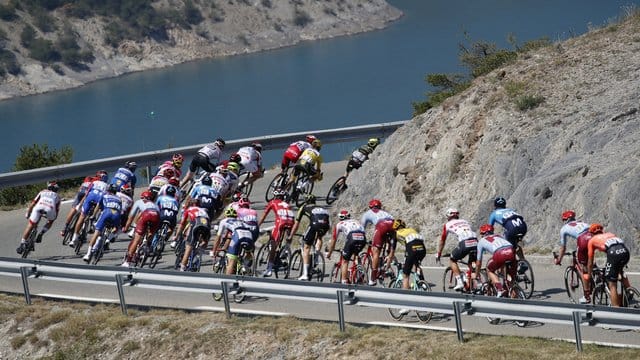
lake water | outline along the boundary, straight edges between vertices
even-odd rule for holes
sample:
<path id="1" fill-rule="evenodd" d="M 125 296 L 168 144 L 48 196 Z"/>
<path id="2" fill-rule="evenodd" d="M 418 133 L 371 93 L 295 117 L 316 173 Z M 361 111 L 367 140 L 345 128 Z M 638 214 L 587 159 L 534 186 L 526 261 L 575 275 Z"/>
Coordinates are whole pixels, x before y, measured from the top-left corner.
<path id="1" fill-rule="evenodd" d="M 74 160 L 85 160 L 208 142 L 220 136 L 228 139 L 410 119 L 412 111 L 411 102 L 423 99 L 427 88 L 423 78 L 429 73 L 461 71 L 457 58 L 458 44 L 464 40 L 463 31 L 467 31 L 473 39 L 496 42 L 500 46 L 507 47 L 507 34 L 514 34 L 520 42 L 546 36 L 555 41 L 583 33 L 591 25 L 601 25 L 621 14 L 623 7 L 640 1 L 594 0 L 491 0 L 479 1 L 457 0 L 397 0 L 390 2 L 405 13 L 404 17 L 383 30 L 353 36 L 306 43 L 293 47 L 253 54 L 188 63 L 170 68 L 131 74 L 122 77 L 96 82 L 78 89 L 16 99 L 0 102 L 0 123 L 4 127 L 0 137 L 0 172 L 9 171 L 21 146 L 36 143 L 46 143 L 54 147 L 70 144 L 74 150 Z M 327 160 L 343 159 L 354 144 L 325 146 L 324 153 Z M 266 156 L 267 166 L 276 161 L 280 153 Z"/>

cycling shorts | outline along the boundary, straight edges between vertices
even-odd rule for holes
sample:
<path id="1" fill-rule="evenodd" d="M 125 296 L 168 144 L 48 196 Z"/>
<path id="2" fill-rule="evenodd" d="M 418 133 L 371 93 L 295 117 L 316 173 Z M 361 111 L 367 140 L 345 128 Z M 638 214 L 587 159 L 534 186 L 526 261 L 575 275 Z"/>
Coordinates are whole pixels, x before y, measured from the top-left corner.
<path id="1" fill-rule="evenodd" d="M 302 152 L 301 152 L 297 146 L 292 146 L 287 149 L 284 153 L 283 158 L 281 163 L 282 167 L 282 169 L 284 169 L 288 168 L 291 163 L 295 164 L 298 160 Z"/>
<path id="2" fill-rule="evenodd" d="M 317 238 L 322 238 L 328 231 L 330 227 L 328 223 L 318 224 L 314 224 L 312 223 L 307 229 L 304 233 L 302 237 L 303 241 L 306 245 L 312 246 Z"/>
<path id="3" fill-rule="evenodd" d="M 189 166 L 190 172 L 195 173 L 198 168 L 201 168 L 207 172 L 214 172 L 217 164 L 211 164 L 208 156 L 204 154 L 200 153 L 196 153 L 191 162 Z"/>
<path id="4" fill-rule="evenodd" d="M 366 234 L 362 231 L 353 231 L 346 235 L 346 241 L 341 253 L 344 261 L 349 261 L 354 254 L 357 255 L 363 250 L 366 244 Z"/>
<path id="5" fill-rule="evenodd" d="M 196 241 L 201 238 L 207 243 L 211 235 L 210 223 L 208 218 L 204 217 L 197 217 L 191 224 L 191 229 L 189 241 L 193 247 L 197 246 Z"/>
<path id="6" fill-rule="evenodd" d="M 169 209 L 161 209 L 160 212 L 160 216 L 159 218 L 161 223 L 165 221 L 168 221 L 170 225 L 169 225 L 171 229 L 175 228 L 177 220 L 177 215 L 178 215 L 176 211 Z"/>
<path id="7" fill-rule="evenodd" d="M 120 211 L 112 209 L 105 208 L 102 212 L 98 220 L 95 225 L 95 229 L 99 232 L 103 230 L 105 226 L 110 225 L 118 227 L 121 221 L 121 215 Z"/>
<path id="8" fill-rule="evenodd" d="M 244 243 L 247 250 L 250 251 L 254 248 L 253 234 L 247 229 L 237 228 L 233 233 L 227 252 L 227 257 L 237 257 L 240 253 L 241 248 Z"/>
<path id="9" fill-rule="evenodd" d="M 525 236 L 527 232 L 527 226 L 522 217 L 520 216 L 514 216 L 504 221 L 503 226 L 504 230 L 504 235 L 505 239 L 509 241 L 515 248 L 517 245 L 518 240 Z"/>
<path id="10" fill-rule="evenodd" d="M 605 266 L 604 274 L 606 281 L 618 281 L 618 275 L 622 274 L 624 268 L 628 263 L 630 258 L 630 254 L 628 250 L 624 244 L 619 243 L 615 245 L 608 247 L 606 251 L 607 255 L 607 262 Z"/>
<path id="11" fill-rule="evenodd" d="M 425 258 L 426 254 L 426 249 L 423 240 L 415 240 L 406 244 L 405 249 L 406 256 L 402 271 L 405 276 L 410 276 L 413 267 L 417 265 Z"/>
<path id="12" fill-rule="evenodd" d="M 462 259 L 466 256 L 469 255 L 468 262 L 470 263 L 475 261 L 477 257 L 477 239 L 473 238 L 467 240 L 459 241 L 458 245 L 451 253 L 450 259 L 454 261 L 458 261 Z"/>
<path id="13" fill-rule="evenodd" d="M 591 232 L 586 231 L 577 237 L 577 250 L 576 255 L 579 263 L 586 267 L 588 260 L 588 244 L 589 240 L 592 236 Z"/>
<path id="14" fill-rule="evenodd" d="M 154 209 L 147 209 L 142 212 L 136 223 L 135 233 L 139 235 L 144 235 L 145 231 L 149 230 L 152 234 L 156 232 L 160 226 L 160 216 L 158 211 Z"/>
<path id="15" fill-rule="evenodd" d="M 280 237 L 284 238 L 285 234 L 287 228 L 290 232 L 293 227 L 294 223 L 294 219 L 281 220 L 277 219 L 275 223 L 274 227 L 272 231 L 272 239 L 277 243 L 275 244 L 279 244 L 282 239 Z"/>
<path id="16" fill-rule="evenodd" d="M 381 249 L 383 246 L 385 241 L 389 241 L 391 246 L 395 249 L 396 243 L 396 232 L 392 228 L 394 220 L 390 219 L 381 220 L 376 223 L 375 230 L 373 235 L 372 246 Z"/>
<path id="17" fill-rule="evenodd" d="M 516 274 L 517 264 L 515 253 L 512 246 L 506 246 L 496 250 L 491 258 L 487 263 L 487 269 L 492 272 L 495 272 L 500 269 L 504 266 L 506 262 L 511 261 L 511 266 L 507 271 L 514 279 Z"/>
<path id="18" fill-rule="evenodd" d="M 95 204 L 97 204 L 101 201 L 102 197 L 102 194 L 93 192 L 90 192 L 87 196 L 82 206 L 82 214 L 86 215 L 90 215 L 91 210 Z"/>
<path id="19" fill-rule="evenodd" d="M 41 211 L 43 212 L 45 217 L 49 220 L 54 221 L 57 217 L 57 212 L 55 207 L 53 207 L 41 204 L 37 204 L 33 208 L 29 217 L 29 221 L 33 224 L 38 223 L 42 215 Z"/>

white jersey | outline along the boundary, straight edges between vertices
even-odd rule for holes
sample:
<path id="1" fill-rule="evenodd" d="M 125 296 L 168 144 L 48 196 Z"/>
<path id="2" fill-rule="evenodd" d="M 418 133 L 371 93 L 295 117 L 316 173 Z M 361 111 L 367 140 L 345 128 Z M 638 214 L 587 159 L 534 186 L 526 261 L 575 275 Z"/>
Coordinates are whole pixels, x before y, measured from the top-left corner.
<path id="1" fill-rule="evenodd" d="M 32 223 L 36 223 L 39 221 L 41 214 L 44 214 L 48 220 L 55 220 L 57 217 L 57 213 L 59 208 L 60 202 L 60 197 L 56 192 L 46 189 L 39 192 L 35 199 L 36 202 L 29 217 L 29 221 Z"/>
<path id="2" fill-rule="evenodd" d="M 239 227 L 243 227 L 244 223 L 240 220 L 236 218 L 225 218 L 220 221 L 218 228 L 217 235 L 219 236 L 224 235 L 228 232 L 233 233 L 234 230 Z"/>
<path id="3" fill-rule="evenodd" d="M 333 233 L 333 239 L 336 239 L 341 233 L 346 236 L 352 232 L 356 231 L 364 233 L 364 227 L 357 220 L 353 219 L 345 219 L 336 224 Z"/>
<path id="4" fill-rule="evenodd" d="M 590 224 L 582 222 L 576 221 L 570 221 L 564 225 L 561 229 L 560 234 L 560 244 L 565 247 L 568 239 L 569 238 L 577 239 L 584 232 L 588 231 Z"/>
<path id="5" fill-rule="evenodd" d="M 489 252 L 487 253 L 493 254 L 499 249 L 508 247 L 512 247 L 511 243 L 501 236 L 497 234 L 494 234 L 483 237 L 478 243 L 477 248 L 477 259 L 482 261 L 482 256 L 484 252 Z"/>
<path id="6" fill-rule="evenodd" d="M 305 150 L 311 147 L 311 145 L 309 142 L 301 140 L 302 141 L 297 141 L 293 143 L 291 143 L 289 147 L 293 147 L 294 146 L 298 148 L 300 153 L 301 153 Z"/>
<path id="7" fill-rule="evenodd" d="M 117 192 L 116 195 L 120 198 L 122 206 L 122 210 L 121 214 L 125 216 L 127 216 L 129 211 L 133 204 L 133 199 L 129 196 L 128 195 L 121 192 Z"/>
<path id="8" fill-rule="evenodd" d="M 220 161 L 220 160 L 222 153 L 222 149 L 217 146 L 218 145 L 213 144 L 209 144 L 205 146 L 198 150 L 198 154 L 199 153 L 207 157 L 208 157 L 210 163 L 217 165 Z"/>
<path id="9" fill-rule="evenodd" d="M 212 181 L 211 188 L 223 197 L 225 197 L 228 193 L 230 188 L 230 184 L 228 178 L 224 175 L 217 172 L 214 172 L 209 175 Z"/>
<path id="10" fill-rule="evenodd" d="M 385 211 L 380 209 L 377 210 L 371 209 L 364 213 L 361 219 L 361 224 L 364 229 L 370 224 L 377 225 L 378 222 L 382 220 L 392 220 L 394 219 L 392 215 Z"/>
<path id="11" fill-rule="evenodd" d="M 450 233 L 456 235 L 459 242 L 471 239 L 477 239 L 476 233 L 472 229 L 471 225 L 468 221 L 461 219 L 453 219 L 444 224 L 444 229 L 447 235 Z"/>
<path id="12" fill-rule="evenodd" d="M 256 172 L 262 168 L 262 157 L 261 153 L 257 151 L 257 150 L 250 146 L 246 146 L 239 149 L 237 153 L 241 156 L 241 164 L 244 168 L 243 173 L 247 172 L 252 173 Z"/>

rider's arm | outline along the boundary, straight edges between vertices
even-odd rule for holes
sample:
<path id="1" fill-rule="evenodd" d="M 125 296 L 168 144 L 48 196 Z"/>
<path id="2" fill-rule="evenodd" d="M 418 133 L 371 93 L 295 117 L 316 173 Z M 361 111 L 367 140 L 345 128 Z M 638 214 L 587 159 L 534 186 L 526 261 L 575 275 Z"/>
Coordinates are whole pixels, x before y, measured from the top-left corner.
<path id="1" fill-rule="evenodd" d="M 258 226 L 262 225 L 262 224 L 270 211 L 271 211 L 272 207 L 272 203 L 270 201 L 265 209 L 259 221 L 258 222 Z"/>
<path id="2" fill-rule="evenodd" d="M 446 223 L 443 227 L 443 229 L 439 243 L 438 247 L 437 256 L 436 256 L 438 260 L 441 257 L 447 235 L 447 232 Z"/>

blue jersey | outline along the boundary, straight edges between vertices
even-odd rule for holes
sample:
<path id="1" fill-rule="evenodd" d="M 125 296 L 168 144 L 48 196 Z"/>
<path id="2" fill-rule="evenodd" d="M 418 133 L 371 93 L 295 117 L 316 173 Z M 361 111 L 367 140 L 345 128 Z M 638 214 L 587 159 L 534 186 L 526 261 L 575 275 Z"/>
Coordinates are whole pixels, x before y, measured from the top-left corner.
<path id="1" fill-rule="evenodd" d="M 106 193 L 102 197 L 101 201 L 99 203 L 99 207 L 102 211 L 100 217 L 96 223 L 96 231 L 102 231 L 104 227 L 107 223 L 117 227 L 120 223 L 120 217 L 122 210 L 122 203 L 119 197 L 113 194 Z"/>
<path id="2" fill-rule="evenodd" d="M 119 168 L 114 175 L 109 184 L 115 184 L 118 188 L 119 191 L 124 184 L 130 184 L 132 188 L 135 188 L 136 183 L 137 179 L 134 173 L 130 170 L 126 168 Z"/>
<path id="3" fill-rule="evenodd" d="M 160 215 L 160 221 L 168 220 L 172 226 L 174 226 L 178 215 L 180 207 L 178 201 L 173 197 L 165 195 L 158 197 L 156 203 L 159 209 Z"/>
<path id="4" fill-rule="evenodd" d="M 190 196 L 195 199 L 199 199 L 200 203 L 200 207 L 210 210 L 216 207 L 216 203 L 220 196 L 220 194 L 214 190 L 211 186 L 200 184 L 195 187 L 192 191 Z"/>
<path id="5" fill-rule="evenodd" d="M 493 226 L 496 222 L 504 227 L 506 221 L 517 217 L 521 218 L 523 217 L 513 209 L 507 208 L 501 208 L 499 209 L 495 209 L 491 214 L 489 218 L 488 223 Z"/>

